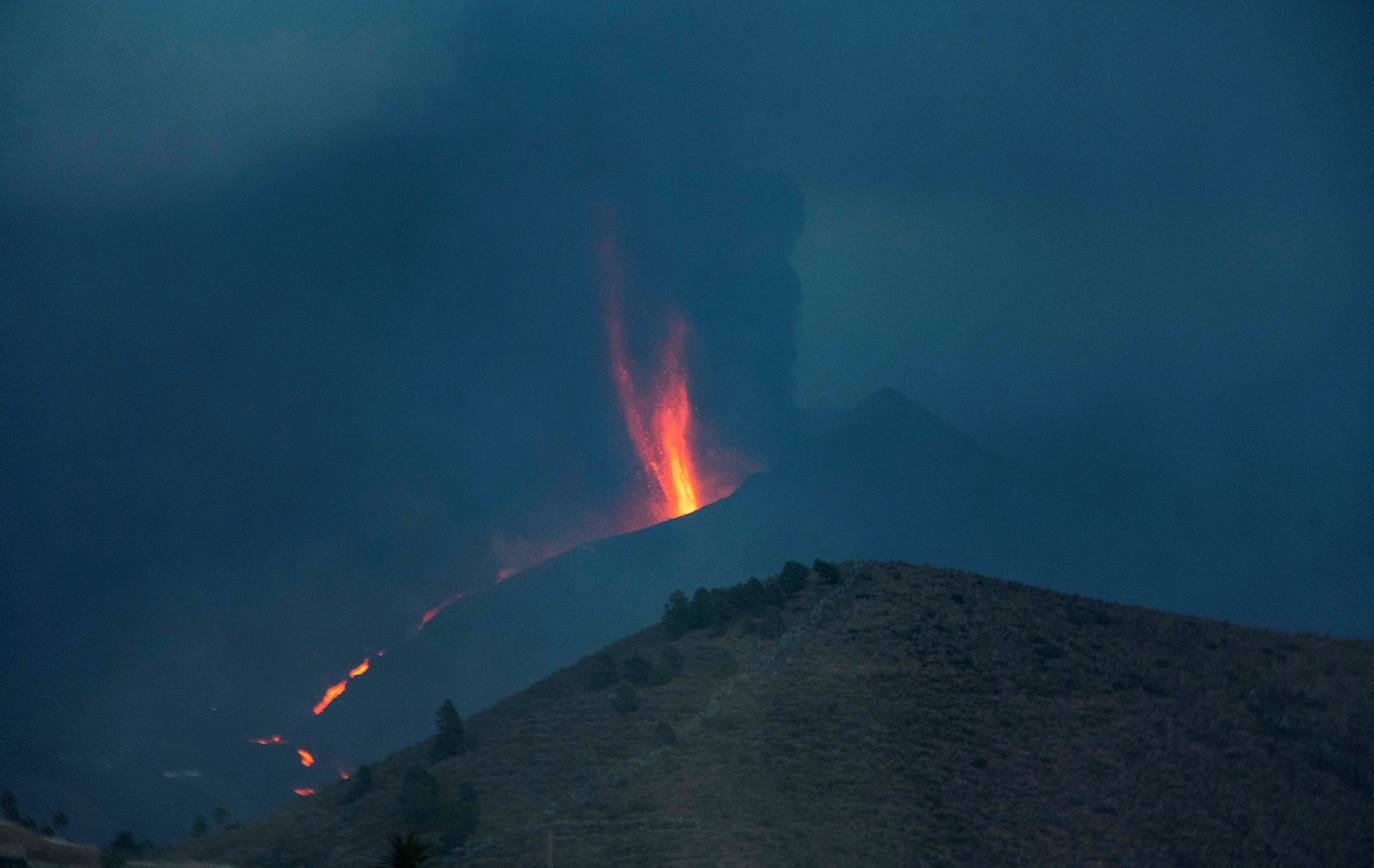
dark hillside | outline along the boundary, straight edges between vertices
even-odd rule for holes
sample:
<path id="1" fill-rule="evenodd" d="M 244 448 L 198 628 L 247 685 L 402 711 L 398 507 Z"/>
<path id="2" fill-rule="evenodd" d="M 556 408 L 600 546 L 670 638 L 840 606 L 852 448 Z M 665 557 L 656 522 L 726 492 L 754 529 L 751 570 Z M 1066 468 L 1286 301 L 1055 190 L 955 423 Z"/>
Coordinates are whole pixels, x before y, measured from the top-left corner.
<path id="1" fill-rule="evenodd" d="M 672 588 L 693 588 L 768 570 L 799 551 L 837 560 L 863 554 L 879 558 L 955 564 L 987 574 L 1019 576 L 1029 582 L 1116 599 L 1140 599 L 1140 586 L 1125 580 L 1129 562 L 1154 563 L 1134 556 L 1096 510 L 1071 506 L 1061 494 L 1025 469 L 1008 462 L 902 395 L 883 389 L 843 416 L 832 430 L 807 442 L 781 468 L 749 478 L 734 495 L 679 519 L 580 547 L 443 611 L 416 641 L 395 649 L 373 678 L 350 689 L 349 697 L 312 725 L 311 741 L 335 756 L 376 757 L 421 736 L 435 690 L 450 694 L 461 710 L 481 709 L 655 619 Z M 1156 573 L 1145 584 L 1159 584 Z"/>
<path id="2" fill-rule="evenodd" d="M 443 865 L 548 865 L 619 865 L 1202 864 L 1361 865 L 1374 861 L 1374 643 L 1270 632 L 1091 600 L 949 570 L 874 562 L 844 564 L 833 581 L 812 571 L 778 617 L 759 607 L 674 636 L 660 625 L 608 647 L 614 666 L 596 654 L 466 720 L 470 751 L 431 764 L 431 745 L 416 745 L 374 766 L 368 792 L 346 781 L 260 822 L 187 844 L 179 855 L 240 865 L 366 866 L 377 863 L 388 833 L 407 829 L 399 798 L 406 770 L 425 766 L 450 794 L 469 782 L 480 796 L 480 826 L 465 848 L 448 848 Z"/>

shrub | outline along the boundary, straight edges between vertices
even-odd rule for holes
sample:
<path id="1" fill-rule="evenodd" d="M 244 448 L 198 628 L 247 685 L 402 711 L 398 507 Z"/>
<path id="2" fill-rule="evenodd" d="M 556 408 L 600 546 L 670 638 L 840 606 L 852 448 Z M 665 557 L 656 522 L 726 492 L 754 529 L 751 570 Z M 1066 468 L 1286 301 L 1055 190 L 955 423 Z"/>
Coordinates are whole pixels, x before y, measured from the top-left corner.
<path id="1" fill-rule="evenodd" d="M 476 790 L 468 781 L 460 784 L 455 808 L 450 822 L 444 833 L 444 841 L 452 847 L 462 846 L 466 841 L 478 828 L 480 817 L 480 801 Z"/>
<path id="2" fill-rule="evenodd" d="M 781 611 L 776 608 L 770 608 L 759 625 L 759 635 L 766 639 L 775 639 L 781 636 L 786 626 Z"/>
<path id="3" fill-rule="evenodd" d="M 675 676 L 682 671 L 684 664 L 684 658 L 680 651 L 676 648 L 672 646 L 668 646 L 660 652 L 660 661 L 661 667 L 667 671 L 671 676 Z"/>
<path id="4" fill-rule="evenodd" d="M 344 797 L 346 803 L 354 801 L 369 792 L 373 785 L 373 776 L 370 767 L 366 765 L 361 765 L 351 780 L 350 785 Z"/>
<path id="5" fill-rule="evenodd" d="M 674 590 L 665 605 L 662 620 L 664 626 L 673 638 L 677 638 L 691 628 L 691 616 L 687 599 L 681 590 Z"/>
<path id="6" fill-rule="evenodd" d="M 621 684 L 616 690 L 612 700 L 613 708 L 622 715 L 631 713 L 637 710 L 640 705 L 638 694 L 633 686 L 626 684 Z"/>
<path id="7" fill-rule="evenodd" d="M 789 596 L 804 587 L 808 573 L 807 568 L 801 563 L 787 560 L 779 577 L 782 590 Z"/>
<path id="8" fill-rule="evenodd" d="M 122 868 L 128 860 L 136 858 L 152 848 L 152 843 L 148 841 L 137 841 L 130 831 L 120 831 L 108 845 L 101 850 L 101 862 L 102 868 Z"/>
<path id="9" fill-rule="evenodd" d="M 603 689 L 614 685 L 621 677 L 620 667 L 614 656 L 604 651 L 590 658 L 587 664 L 586 682 L 586 689 L 593 691 Z"/>
<path id="10" fill-rule="evenodd" d="M 408 768 L 404 775 L 398 800 L 403 819 L 415 831 L 425 831 L 433 829 L 441 825 L 444 819 L 444 795 L 439 781 L 426 769 L 419 766 Z"/>
<path id="11" fill-rule="evenodd" d="M 779 575 L 762 582 L 755 576 L 742 583 L 722 589 L 697 588 L 690 600 L 679 590 L 674 591 L 665 605 L 662 623 L 672 637 L 676 638 L 691 630 L 710 628 L 715 636 L 725 631 L 736 617 L 761 614 L 769 607 L 782 607 L 792 595 L 805 587 L 808 569 L 798 562 L 788 561 Z M 838 581 L 839 569 L 822 561 L 817 561 L 818 568 Z M 752 632 L 753 628 L 746 620 L 746 631 Z"/>
<path id="12" fill-rule="evenodd" d="M 477 794 L 470 784 L 460 784 L 457 799 L 453 797 L 427 769 L 417 766 L 407 770 L 403 778 L 399 802 L 403 818 L 413 831 L 439 831 L 449 846 L 459 846 L 476 830 L 480 811 Z"/>
<path id="13" fill-rule="evenodd" d="M 412 832 L 404 836 L 395 833 L 388 837 L 388 853 L 379 864 L 377 868 L 426 868 L 430 863 L 433 846 Z"/>
<path id="14" fill-rule="evenodd" d="M 841 577 L 840 570 L 833 564 L 819 559 L 815 559 L 812 570 L 828 584 L 835 584 L 839 582 Z"/>
<path id="15" fill-rule="evenodd" d="M 715 677 L 723 679 L 733 676 L 738 670 L 738 661 L 733 653 L 726 651 L 722 655 L 716 662 L 713 668 L 713 673 Z"/>
<path id="16" fill-rule="evenodd" d="M 662 745 L 675 745 L 677 740 L 676 733 L 673 727 L 665 721 L 659 721 L 656 725 L 654 731 L 655 740 Z"/>
<path id="17" fill-rule="evenodd" d="M 641 655 L 636 654 L 627 659 L 622 667 L 625 679 L 637 686 L 655 686 L 665 683 L 671 678 L 671 673 L 665 668 L 657 667 Z"/>
<path id="18" fill-rule="evenodd" d="M 733 613 L 751 614 L 761 611 L 768 602 L 765 586 L 757 577 L 751 577 L 748 581 L 722 590 L 726 601 Z"/>

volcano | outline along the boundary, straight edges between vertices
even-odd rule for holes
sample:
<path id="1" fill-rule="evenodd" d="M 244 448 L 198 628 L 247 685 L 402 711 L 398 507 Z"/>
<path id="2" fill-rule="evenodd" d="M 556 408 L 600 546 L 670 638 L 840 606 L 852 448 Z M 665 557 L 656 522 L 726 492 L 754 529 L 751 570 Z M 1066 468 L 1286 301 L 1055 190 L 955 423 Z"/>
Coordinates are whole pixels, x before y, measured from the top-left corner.
<path id="1" fill-rule="evenodd" d="M 328 755 L 376 756 L 415 739 L 425 731 L 436 697 L 450 696 L 462 710 L 479 709 L 657 618 L 670 591 L 715 585 L 727 577 L 765 573 L 783 560 L 801 555 L 840 559 L 866 553 L 877 557 L 959 565 L 1072 590 L 1100 588 L 1099 578 L 1089 572 L 1114 534 L 1091 510 L 1075 508 L 1071 496 L 1028 469 L 1003 458 L 894 390 L 881 390 L 857 406 L 828 431 L 802 444 L 778 469 L 749 477 L 732 495 L 676 519 L 576 548 L 444 609 L 430 620 L 421 636 L 374 664 L 378 676 L 349 683 L 349 698 L 313 724 L 311 742 Z"/>
<path id="2" fill-rule="evenodd" d="M 731 494 L 676 518 L 575 548 L 427 612 L 423 632 L 366 662 L 344 661 L 327 713 L 310 717 L 288 734 L 293 747 L 305 747 L 319 761 L 307 769 L 295 763 L 276 763 L 240 792 L 238 804 L 262 804 L 320 793 L 340 775 L 427 735 L 435 707 L 442 698 L 451 698 L 464 716 L 485 707 L 657 619 L 670 592 L 722 585 L 750 575 L 766 575 L 787 559 L 878 559 L 944 564 L 1069 592 L 1171 610 L 1169 589 L 1201 577 L 1184 550 L 1171 550 L 1168 535 L 1123 521 L 1106 496 L 1094 498 L 1061 485 L 1053 476 L 1004 457 L 898 392 L 882 389 L 800 444 L 772 470 L 750 476 Z M 303 695 L 302 716 L 322 697 Z M 242 737 L 277 745 L 259 732 L 245 732 Z M 218 796 L 207 791 L 201 798 L 210 806 Z"/>

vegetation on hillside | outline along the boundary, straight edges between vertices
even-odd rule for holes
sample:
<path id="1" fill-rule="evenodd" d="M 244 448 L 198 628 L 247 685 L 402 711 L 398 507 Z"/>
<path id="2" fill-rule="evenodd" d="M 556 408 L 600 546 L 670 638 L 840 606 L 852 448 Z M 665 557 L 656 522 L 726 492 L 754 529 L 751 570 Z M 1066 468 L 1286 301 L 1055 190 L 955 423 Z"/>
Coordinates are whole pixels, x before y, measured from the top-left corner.
<path id="1" fill-rule="evenodd" d="M 435 761 L 462 754 L 467 748 L 463 723 L 452 701 L 445 698 L 436 713 L 436 727 L 437 733 L 432 743 L 432 754 Z"/>
<path id="2" fill-rule="evenodd" d="M 23 813 L 20 808 L 17 795 L 12 790 L 6 789 L 0 792 L 0 816 L 27 829 L 32 832 L 46 836 L 62 835 L 70 824 L 66 811 L 60 808 L 54 811 L 48 822 L 42 822 L 29 815 Z"/>
<path id="3" fill-rule="evenodd" d="M 1363 736 L 1374 729 L 1374 643 L 1280 634 L 1084 599 L 949 570 L 871 563 L 788 568 L 772 579 L 681 598 L 683 630 L 657 625 L 606 648 L 463 722 L 480 747 L 433 763 L 428 742 L 374 764 L 370 790 L 353 798 L 345 781 L 266 820 L 184 844 L 186 856 L 243 865 L 306 864 L 373 868 L 386 833 L 412 830 L 455 865 L 545 864 L 551 849 L 557 865 L 654 864 L 1083 864 L 1374 864 L 1374 751 Z M 481 790 L 480 826 L 467 836 L 444 836 L 451 812 Z M 786 629 L 765 629 L 771 609 Z"/>
<path id="4" fill-rule="evenodd" d="M 797 561 L 787 561 L 779 574 L 763 581 L 754 576 L 736 585 L 714 589 L 697 588 L 690 601 L 681 590 L 673 591 L 665 605 L 661 623 L 672 637 L 677 638 L 692 630 L 710 628 L 720 632 L 738 619 L 762 615 L 768 623 L 764 638 L 774 638 L 781 633 L 781 609 L 791 598 L 805 587 L 808 576 L 812 570 L 827 583 L 837 583 L 841 575 L 837 566 L 821 560 L 815 560 L 811 571 Z M 751 632 L 760 629 L 761 625 L 750 622 L 746 628 Z"/>
<path id="5" fill-rule="evenodd" d="M 403 835 L 393 834 L 388 837 L 388 852 L 376 868 L 427 868 L 432 862 L 433 845 L 413 833 Z"/>

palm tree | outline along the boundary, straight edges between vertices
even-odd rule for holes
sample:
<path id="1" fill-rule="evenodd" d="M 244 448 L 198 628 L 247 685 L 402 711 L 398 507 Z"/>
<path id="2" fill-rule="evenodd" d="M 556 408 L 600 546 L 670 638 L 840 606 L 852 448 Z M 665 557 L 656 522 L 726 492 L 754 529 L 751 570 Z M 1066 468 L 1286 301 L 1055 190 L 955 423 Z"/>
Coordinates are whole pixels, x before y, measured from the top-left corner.
<path id="1" fill-rule="evenodd" d="M 430 864 L 432 845 L 426 842 L 413 832 L 404 836 L 396 834 L 388 835 L 389 852 L 376 868 L 425 868 Z"/>

